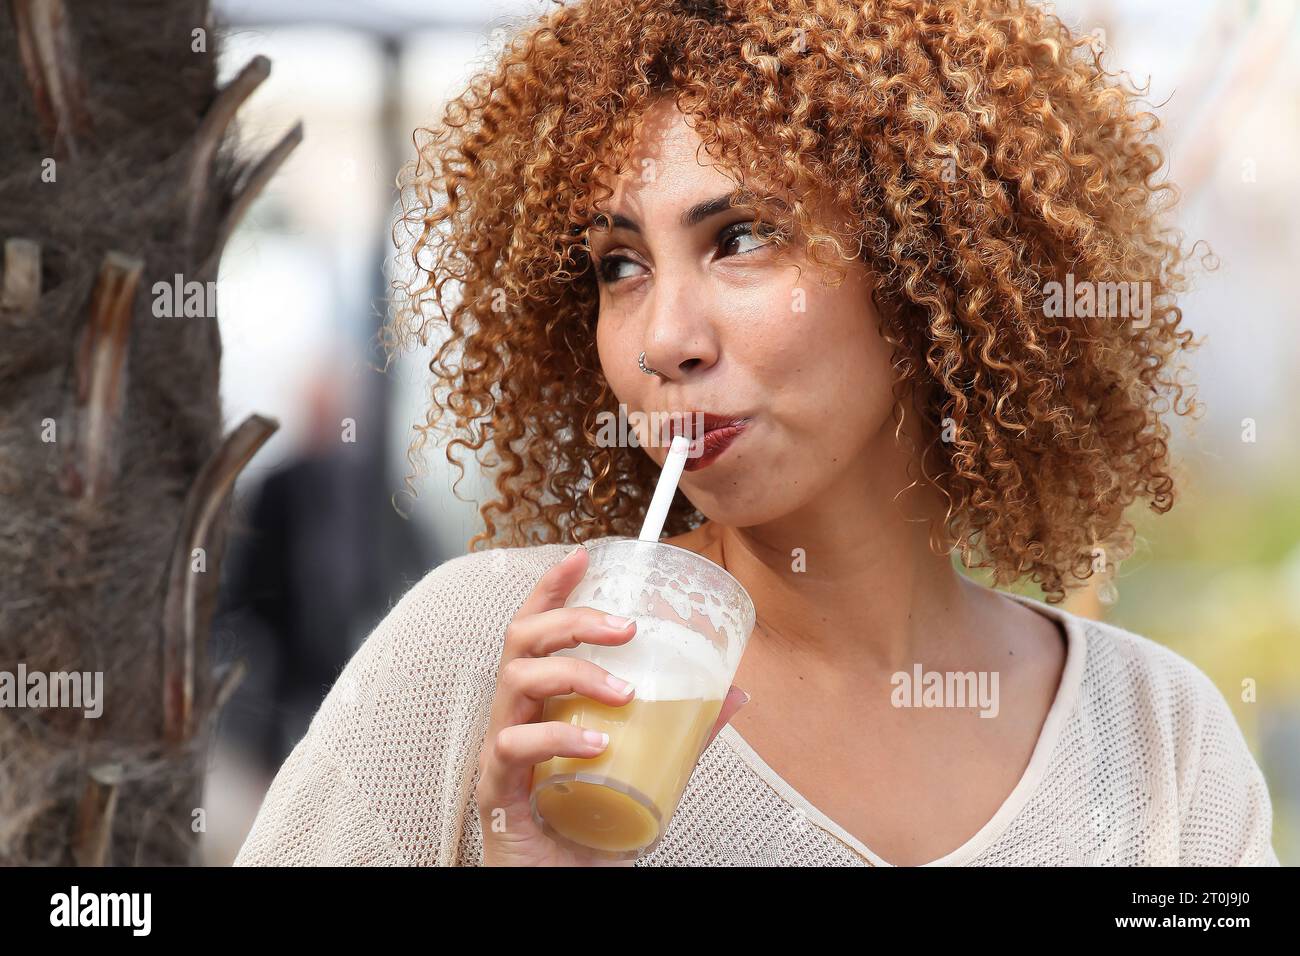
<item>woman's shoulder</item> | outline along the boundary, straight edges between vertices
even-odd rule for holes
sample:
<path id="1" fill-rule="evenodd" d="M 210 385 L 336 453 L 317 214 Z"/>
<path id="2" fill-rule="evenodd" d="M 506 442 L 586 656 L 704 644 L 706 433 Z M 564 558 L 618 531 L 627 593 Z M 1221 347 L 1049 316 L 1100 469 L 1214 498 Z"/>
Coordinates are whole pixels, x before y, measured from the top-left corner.
<path id="1" fill-rule="evenodd" d="M 344 855 L 377 859 L 373 846 L 387 847 L 388 857 L 410 863 L 452 865 L 461 858 L 470 790 L 493 694 L 506 627 L 542 574 L 570 550 L 572 545 L 554 544 L 471 552 L 442 562 L 417 581 L 378 623 L 336 679 L 260 811 L 258 830 L 259 859 L 284 860 L 289 845 L 310 845 L 317 861 Z M 349 834 L 305 834 L 295 820 L 321 818 L 321 793 L 333 794 L 348 827 L 366 832 L 366 839 L 353 848 Z"/>
<path id="2" fill-rule="evenodd" d="M 1063 680 L 1070 680 L 1070 719 L 1088 731 L 1076 737 L 1090 741 L 1117 759 L 1121 755 L 1139 752 L 1173 770 L 1182 781 L 1194 776 L 1203 760 L 1220 760 L 1229 752 L 1239 759 L 1250 755 L 1225 694 L 1205 672 L 1183 654 L 1143 634 L 1111 621 L 1098 620 L 1021 596 L 1020 600 L 1059 620 L 1068 635 L 1070 649 Z"/>
<path id="3" fill-rule="evenodd" d="M 470 552 L 448 559 L 426 573 L 422 579 L 412 586 L 394 608 L 392 613 L 415 612 L 436 613 L 448 607 L 459 607 L 458 600 L 469 594 L 492 605 L 511 606 L 512 615 L 544 573 L 576 547 L 576 543 L 553 543 L 527 546 L 500 547 Z M 607 535 L 587 542 L 586 546 L 612 539 Z M 492 594 L 483 593 L 485 583 L 492 586 Z"/>
<path id="4" fill-rule="evenodd" d="M 383 655 L 414 677 L 424 672 L 436 677 L 436 672 L 452 667 L 463 675 L 468 668 L 481 674 L 496 671 L 507 626 L 544 573 L 573 549 L 574 544 L 544 544 L 518 547 L 502 547 L 467 553 L 448 559 L 429 571 L 394 605 L 366 642 L 382 644 Z"/>
<path id="5" fill-rule="evenodd" d="M 1120 751 L 1143 763 L 1147 772 L 1167 772 L 1178 796 L 1180 815 L 1191 820 L 1198 812 L 1254 816 L 1257 831 L 1267 840 L 1272 809 L 1266 783 L 1225 693 L 1199 666 L 1177 651 L 1145 635 L 1114 623 L 1077 617 L 1087 636 L 1089 663 L 1084 681 L 1088 723 L 1100 734 L 1111 734 L 1107 749 Z"/>
<path id="6" fill-rule="evenodd" d="M 1143 634 L 1110 621 L 1095 620 L 1073 615 L 1086 637 L 1089 658 L 1085 678 L 1093 696 L 1116 707 L 1134 709 L 1165 718 L 1173 729 L 1193 733 L 1206 721 L 1230 712 L 1223 692 L 1203 670 L 1178 651 Z"/>
<path id="7" fill-rule="evenodd" d="M 1190 725 L 1223 702 L 1223 695 L 1207 674 L 1181 653 L 1138 632 L 1111 621 L 1094 619 L 1034 598 L 1008 592 L 1007 596 L 1058 622 L 1067 635 L 1069 650 L 1063 679 L 1077 678 L 1077 702 L 1095 710 L 1140 712 L 1158 715 Z"/>
<path id="8" fill-rule="evenodd" d="M 1071 768 L 1083 779 L 1129 780 L 1149 805 L 1145 813 L 1153 820 L 1164 814 L 1177 821 L 1177 857 L 1182 864 L 1277 863 L 1271 847 L 1271 803 L 1265 779 L 1251 752 L 1225 694 L 1205 672 L 1185 656 L 1143 634 L 1109 621 L 1099 621 L 1039 602 L 1031 602 L 1050 609 L 1071 635 L 1071 647 L 1083 653 L 1077 697 L 1072 707 L 1057 779 L 1069 777 Z"/>
<path id="9" fill-rule="evenodd" d="M 402 730 L 430 732 L 429 721 L 444 729 L 467 729 L 489 706 L 507 626 L 541 576 L 571 548 L 558 544 L 473 551 L 441 562 L 414 584 L 378 622 L 339 674 L 314 717 L 307 736 L 330 741 L 336 752 L 346 746 L 339 741 L 355 741 L 356 748 L 389 745 Z"/>
<path id="10" fill-rule="evenodd" d="M 507 620 L 516 612 L 542 575 L 572 549 L 573 545 L 543 544 L 523 547 L 504 547 L 467 553 L 448 559 L 429 571 L 409 589 L 388 615 L 401 624 L 452 626 L 459 630 L 473 630 L 480 626 L 495 625 L 503 613 Z"/>

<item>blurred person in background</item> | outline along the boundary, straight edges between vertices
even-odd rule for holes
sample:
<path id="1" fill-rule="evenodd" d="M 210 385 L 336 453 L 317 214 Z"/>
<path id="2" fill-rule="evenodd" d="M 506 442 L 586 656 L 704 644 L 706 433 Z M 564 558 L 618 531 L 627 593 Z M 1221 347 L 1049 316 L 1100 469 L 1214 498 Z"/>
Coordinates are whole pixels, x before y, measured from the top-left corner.
<path id="1" fill-rule="evenodd" d="M 304 733 L 321 700 L 363 638 L 406 589 L 432 566 L 429 546 L 418 529 L 395 510 L 376 462 L 380 436 L 369 434 L 371 399 L 337 347 L 318 362 L 303 384 L 302 402 L 307 418 L 301 450 L 267 476 L 251 496 L 246 518 L 236 514 L 214 635 L 225 660 L 243 658 L 249 668 L 222 715 L 223 752 L 249 776 L 248 799 L 258 801 L 277 768 Z M 255 803 L 246 810 L 245 825 L 257 808 Z"/>

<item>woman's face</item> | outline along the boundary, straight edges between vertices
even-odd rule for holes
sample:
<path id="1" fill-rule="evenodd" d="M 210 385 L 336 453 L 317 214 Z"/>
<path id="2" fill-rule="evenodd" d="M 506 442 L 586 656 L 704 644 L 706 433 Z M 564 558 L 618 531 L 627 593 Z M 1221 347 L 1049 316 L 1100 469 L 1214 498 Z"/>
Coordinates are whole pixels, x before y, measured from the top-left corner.
<path id="1" fill-rule="evenodd" d="M 893 375 L 889 348 L 878 334 L 867 269 L 859 260 L 843 263 L 849 275 L 835 288 L 799 253 L 797 241 L 779 249 L 748 235 L 754 211 L 725 205 L 736 184 L 710 164 L 698 137 L 668 97 L 646 115 L 629 171 L 612 184 L 616 192 L 599 211 L 622 218 L 606 231 L 600 222 L 590 230 L 590 248 L 599 278 L 598 352 L 605 376 L 628 413 L 703 412 L 750 419 L 737 438 L 705 467 L 683 473 L 679 486 L 697 508 L 715 522 L 738 528 L 770 522 L 817 502 L 829 503 L 839 494 L 864 495 L 885 442 L 892 442 Z M 662 466 L 668 447 L 656 438 L 642 449 Z M 722 197 L 720 208 L 703 215 L 687 215 L 695 206 Z M 637 364 L 643 350 L 646 366 L 662 374 L 648 376 Z"/>

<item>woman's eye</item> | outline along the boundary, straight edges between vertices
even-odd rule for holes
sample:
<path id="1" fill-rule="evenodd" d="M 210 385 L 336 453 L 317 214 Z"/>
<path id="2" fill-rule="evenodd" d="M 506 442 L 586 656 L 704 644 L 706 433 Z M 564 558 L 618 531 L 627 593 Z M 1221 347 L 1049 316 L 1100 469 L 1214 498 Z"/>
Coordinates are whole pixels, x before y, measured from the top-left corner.
<path id="1" fill-rule="evenodd" d="M 742 254 L 754 251 L 769 244 L 776 232 L 769 224 L 758 222 L 754 230 L 760 238 L 756 239 L 751 234 L 751 227 L 754 223 L 747 221 L 734 224 L 724 229 L 721 238 L 721 245 L 725 248 L 730 248 L 733 243 L 749 243 L 748 248 L 741 248 L 733 250 L 737 254 Z"/>
<path id="2" fill-rule="evenodd" d="M 598 263 L 597 274 L 601 282 L 608 283 L 616 281 L 624 276 L 617 274 L 617 269 L 620 264 L 636 265 L 633 261 L 625 257 L 613 255 L 608 255 L 600 258 Z"/>

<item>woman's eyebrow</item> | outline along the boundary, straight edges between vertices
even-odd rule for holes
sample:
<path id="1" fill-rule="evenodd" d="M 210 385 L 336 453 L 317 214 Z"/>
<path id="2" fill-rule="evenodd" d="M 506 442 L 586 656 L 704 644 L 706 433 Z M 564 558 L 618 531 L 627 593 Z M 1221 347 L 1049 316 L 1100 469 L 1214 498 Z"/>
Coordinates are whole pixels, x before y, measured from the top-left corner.
<path id="1" fill-rule="evenodd" d="M 715 215 L 733 208 L 732 197 L 739 197 L 735 206 L 745 206 L 753 200 L 752 194 L 743 190 L 736 190 L 701 202 L 692 206 L 681 215 L 680 222 L 684 228 L 690 228 Z M 609 219 L 612 228 L 622 228 L 638 234 L 642 232 L 640 225 L 621 213 L 597 215 L 596 220 Z"/>

